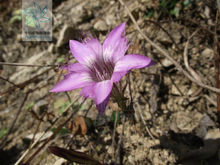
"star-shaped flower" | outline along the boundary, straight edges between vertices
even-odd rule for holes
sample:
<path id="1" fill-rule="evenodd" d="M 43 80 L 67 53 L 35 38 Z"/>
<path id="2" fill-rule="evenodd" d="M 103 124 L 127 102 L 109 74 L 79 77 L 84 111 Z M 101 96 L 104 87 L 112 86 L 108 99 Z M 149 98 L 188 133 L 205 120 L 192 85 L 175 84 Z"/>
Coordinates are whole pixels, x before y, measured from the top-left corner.
<path id="1" fill-rule="evenodd" d="M 24 14 L 26 15 L 25 20 L 26 18 L 26 25 L 40 29 L 40 26 L 42 22 L 47 22 L 52 20 L 50 18 L 46 16 L 48 10 L 48 6 L 46 5 L 42 8 L 35 2 L 33 2 L 33 7 L 28 8 L 24 10 Z"/>
<path id="2" fill-rule="evenodd" d="M 82 42 L 79 42 L 75 40 L 70 40 L 69 44 L 72 54 L 79 63 L 73 63 L 66 66 L 68 72 L 61 81 L 50 90 L 50 92 L 62 92 L 82 88 L 81 95 L 87 98 L 92 98 L 95 102 L 98 110 L 100 114 L 103 114 L 110 97 L 111 92 L 113 88 L 114 83 L 119 82 L 123 76 L 127 74 L 131 69 L 135 69 L 147 67 L 153 64 L 153 61 L 149 58 L 145 56 L 136 54 L 131 54 L 125 55 L 128 48 L 128 41 L 125 35 L 125 23 L 122 23 L 110 32 L 102 45 L 100 43 L 96 38 L 88 39 Z"/>

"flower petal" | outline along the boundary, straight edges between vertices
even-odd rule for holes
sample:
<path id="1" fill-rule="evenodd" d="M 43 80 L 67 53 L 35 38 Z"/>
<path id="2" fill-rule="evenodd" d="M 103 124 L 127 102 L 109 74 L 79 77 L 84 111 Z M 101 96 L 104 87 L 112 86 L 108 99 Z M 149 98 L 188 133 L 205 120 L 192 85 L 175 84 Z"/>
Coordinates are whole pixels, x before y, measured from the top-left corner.
<path id="1" fill-rule="evenodd" d="M 93 84 L 83 87 L 80 93 L 80 95 L 81 95 L 86 98 L 94 98 L 94 87 L 95 83 L 91 83 Z"/>
<path id="2" fill-rule="evenodd" d="M 63 80 L 62 80 L 51 89 L 50 92 L 62 92 L 71 90 L 81 88 L 89 85 L 93 82 L 91 78 L 90 77 L 89 73 L 85 72 L 81 72 L 83 73 L 72 73 L 65 75 Z"/>
<path id="3" fill-rule="evenodd" d="M 91 49 L 93 50 L 97 57 L 98 57 L 102 55 L 102 46 L 97 38 L 94 38 L 86 40 L 85 44 Z"/>
<path id="4" fill-rule="evenodd" d="M 129 46 L 128 41 L 128 39 L 126 38 L 123 38 L 119 39 L 115 45 L 116 45 L 118 46 L 113 49 L 114 50 L 113 53 L 113 62 L 115 63 L 121 58 L 124 56 Z"/>
<path id="5" fill-rule="evenodd" d="M 94 85 L 94 99 L 96 104 L 98 105 L 102 103 L 107 97 L 111 92 L 113 84 L 111 80 L 107 80 L 99 82 Z"/>
<path id="6" fill-rule="evenodd" d="M 95 98 L 94 89 L 96 89 L 100 87 L 101 84 L 93 83 L 92 84 L 84 87 L 83 88 L 81 91 L 80 95 L 81 95 L 86 98 Z M 110 98 L 110 92 L 109 94 L 100 104 L 96 104 L 96 106 L 98 110 L 99 114 L 101 114 L 102 115 L 105 111 L 107 104 Z M 109 83 L 107 82 L 106 82 L 107 84 Z M 104 95 L 103 98 L 105 97 Z M 96 85 L 96 88 L 95 87 Z M 97 93 L 96 94 L 97 96 Z"/>
<path id="7" fill-rule="evenodd" d="M 113 72 L 111 80 L 114 82 L 119 82 L 123 76 L 124 76 L 129 72 L 126 71 L 124 72 Z"/>
<path id="8" fill-rule="evenodd" d="M 95 59 L 96 57 L 95 53 L 90 49 L 86 46 L 86 44 L 78 42 L 79 41 L 74 40 L 70 40 L 69 45 L 72 53 L 76 60 L 80 63 L 85 65 L 90 66 Z"/>
<path id="9" fill-rule="evenodd" d="M 99 114 L 102 114 L 100 115 L 104 114 L 107 104 L 110 98 L 110 94 L 109 96 L 107 96 L 105 100 L 101 103 L 96 105 L 96 106 L 98 110 Z"/>
<path id="10" fill-rule="evenodd" d="M 128 47 L 127 44 L 127 39 L 122 36 L 125 34 L 125 23 L 122 23 L 111 31 L 108 35 L 103 44 L 103 57 L 106 62 L 111 61 L 115 62 L 116 61 L 122 57 L 125 53 Z"/>
<path id="11" fill-rule="evenodd" d="M 127 72 L 132 69 L 135 69 L 147 67 L 153 65 L 154 63 L 151 59 L 147 57 L 142 55 L 130 54 L 131 55 L 127 55 L 121 58 L 116 64 L 114 70 L 114 72 L 124 72 L 128 71 Z"/>

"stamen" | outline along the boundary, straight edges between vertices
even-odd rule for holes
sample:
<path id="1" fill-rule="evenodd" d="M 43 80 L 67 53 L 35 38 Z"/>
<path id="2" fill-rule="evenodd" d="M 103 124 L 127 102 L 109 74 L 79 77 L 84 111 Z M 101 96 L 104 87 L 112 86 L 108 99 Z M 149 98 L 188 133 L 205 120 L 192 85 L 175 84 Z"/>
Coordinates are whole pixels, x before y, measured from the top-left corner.
<path id="1" fill-rule="evenodd" d="M 112 78 L 111 77 L 113 73 L 114 68 L 114 64 L 110 62 L 104 62 L 104 60 L 100 60 L 100 59 L 96 61 L 95 61 L 90 69 L 90 73 L 92 78 L 93 78 L 94 81 L 99 82 L 104 80 L 108 80 Z"/>

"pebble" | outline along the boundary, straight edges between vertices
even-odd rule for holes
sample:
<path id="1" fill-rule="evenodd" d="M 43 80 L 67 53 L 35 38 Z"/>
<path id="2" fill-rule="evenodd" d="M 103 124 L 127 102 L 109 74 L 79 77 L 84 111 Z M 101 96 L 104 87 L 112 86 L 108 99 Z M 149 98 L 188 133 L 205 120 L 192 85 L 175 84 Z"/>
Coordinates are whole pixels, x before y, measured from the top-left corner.
<path id="1" fill-rule="evenodd" d="M 45 109 L 46 107 L 47 109 L 48 103 L 46 100 L 41 100 L 34 104 L 34 108 L 33 106 L 34 111 L 41 111 Z"/>
<path id="2" fill-rule="evenodd" d="M 108 29 L 107 25 L 106 25 L 105 21 L 101 20 L 99 20 L 94 24 L 94 28 L 97 30 L 102 31 L 107 31 Z"/>

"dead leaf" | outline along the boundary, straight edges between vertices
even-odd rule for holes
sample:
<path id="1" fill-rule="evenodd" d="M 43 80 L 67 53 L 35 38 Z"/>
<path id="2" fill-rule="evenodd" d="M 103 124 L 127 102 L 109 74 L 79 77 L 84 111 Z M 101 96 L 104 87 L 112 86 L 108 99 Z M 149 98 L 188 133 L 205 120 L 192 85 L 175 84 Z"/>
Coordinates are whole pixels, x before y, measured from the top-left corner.
<path id="1" fill-rule="evenodd" d="M 82 164 L 97 165 L 103 165 L 97 161 L 90 156 L 82 152 L 75 151 L 73 150 L 69 150 L 62 148 L 54 146 L 50 146 L 49 149 L 51 153 L 59 157 L 61 157 L 71 162 L 74 162 Z"/>
<path id="2" fill-rule="evenodd" d="M 87 128 L 86 122 L 84 117 L 82 116 L 77 116 L 74 121 L 69 123 L 69 126 L 68 126 L 70 130 L 71 130 L 73 134 L 79 134 L 83 136 L 86 134 L 88 129 Z"/>

